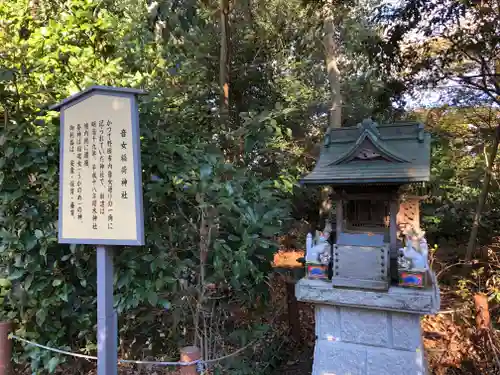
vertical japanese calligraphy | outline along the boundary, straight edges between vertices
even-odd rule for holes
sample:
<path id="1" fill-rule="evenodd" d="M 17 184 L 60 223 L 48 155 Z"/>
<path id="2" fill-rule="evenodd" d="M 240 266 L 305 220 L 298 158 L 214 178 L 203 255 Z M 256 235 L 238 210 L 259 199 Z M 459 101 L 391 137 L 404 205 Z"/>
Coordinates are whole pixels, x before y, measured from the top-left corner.
<path id="1" fill-rule="evenodd" d="M 100 186 L 101 190 L 99 196 L 99 215 L 104 216 L 105 214 L 105 192 L 103 188 L 107 187 L 106 183 L 105 174 L 105 165 L 104 132 L 104 120 L 99 120 L 99 141 L 98 145 L 99 163 L 99 178 Z"/>
<path id="2" fill-rule="evenodd" d="M 121 169 L 121 199 L 128 199 L 127 185 L 128 183 L 127 176 L 128 172 L 127 167 L 127 148 L 128 146 L 126 140 L 127 133 L 126 129 L 122 129 L 120 133 L 122 140 L 120 145 L 121 153 L 121 164 L 122 162 Z"/>
<path id="3" fill-rule="evenodd" d="M 141 241 L 137 220 L 136 190 L 141 188 L 136 185 L 137 167 L 133 160 L 139 157 L 138 150 L 133 144 L 140 141 L 134 138 L 132 97 L 95 94 L 64 109 L 64 121 L 61 180 L 61 225 L 60 242 L 66 242 L 91 243 L 95 240 L 126 241 Z"/>
<path id="4" fill-rule="evenodd" d="M 97 213 L 97 162 L 98 164 L 97 155 L 97 124 L 96 120 L 91 122 L 92 130 L 92 175 L 91 173 L 92 181 L 92 230 L 98 230 L 97 221 L 98 218 Z"/>
<path id="5" fill-rule="evenodd" d="M 82 145 L 82 128 L 79 122 L 76 127 L 76 141 L 77 173 L 77 219 L 82 222 L 83 218 L 83 197 L 84 195 L 83 191 L 82 172 L 82 154 L 83 150 Z"/>
<path id="6" fill-rule="evenodd" d="M 108 202 L 107 206 L 108 212 L 107 221 L 108 229 L 113 229 L 113 194 L 112 196 L 113 190 L 113 163 L 112 152 L 113 148 L 112 135 L 112 122 L 108 120 L 107 123 L 107 127 L 106 131 L 107 135 L 107 154 L 108 162 L 107 166 L 108 188 L 107 194 Z"/>
<path id="7" fill-rule="evenodd" d="M 73 218 L 75 215 L 75 180 L 74 176 L 75 172 L 74 147 L 75 141 L 75 135 L 74 133 L 75 129 L 75 125 L 69 125 L 69 142 L 68 155 L 70 167 L 69 169 L 70 179 L 69 183 L 70 189 L 70 198 L 69 200 L 70 214 Z"/>

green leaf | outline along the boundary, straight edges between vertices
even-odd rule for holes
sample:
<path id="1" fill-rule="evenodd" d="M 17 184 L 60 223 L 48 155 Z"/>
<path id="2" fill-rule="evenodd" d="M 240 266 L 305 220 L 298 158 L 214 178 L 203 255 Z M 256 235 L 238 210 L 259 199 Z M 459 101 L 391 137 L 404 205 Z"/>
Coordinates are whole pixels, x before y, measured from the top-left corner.
<path id="1" fill-rule="evenodd" d="M 63 282 L 64 281 L 60 279 L 56 279 L 52 282 L 52 286 L 56 287 L 62 284 Z"/>
<path id="2" fill-rule="evenodd" d="M 41 308 L 36 312 L 35 316 L 37 325 L 41 327 L 44 323 L 46 319 L 47 315 L 47 310 L 43 308 Z"/>
<path id="3" fill-rule="evenodd" d="M 38 241 L 36 237 L 32 236 L 31 236 L 27 238 L 25 242 L 25 250 L 31 250 L 37 245 Z"/>
<path id="4" fill-rule="evenodd" d="M 10 200 L 14 201 L 15 200 L 23 196 L 23 191 L 20 189 L 17 190 L 10 194 Z"/>
<path id="5" fill-rule="evenodd" d="M 226 182 L 225 187 L 228 194 L 231 195 L 234 193 L 234 190 L 230 182 Z"/>
<path id="6" fill-rule="evenodd" d="M 118 289 L 120 289 L 126 285 L 128 285 L 130 282 L 130 277 L 129 273 L 125 273 L 127 274 L 121 276 L 118 281 L 117 286 Z"/>
<path id="7" fill-rule="evenodd" d="M 25 270 L 23 269 L 17 269 L 8 276 L 9 280 L 15 280 L 19 279 L 23 277 L 25 273 Z"/>
<path id="8" fill-rule="evenodd" d="M 200 178 L 203 179 L 207 179 L 212 173 L 212 166 L 210 165 L 205 165 L 200 168 Z"/>
<path id="9" fill-rule="evenodd" d="M 54 373 L 59 363 L 59 359 L 55 357 L 52 357 L 48 363 L 48 369 L 49 373 Z"/>
<path id="10" fill-rule="evenodd" d="M 27 290 L 29 290 L 34 279 L 34 275 L 32 274 L 28 274 L 28 275 L 24 281 L 24 288 Z"/>
<path id="11" fill-rule="evenodd" d="M 68 294 L 67 295 L 66 291 L 62 290 L 58 295 L 58 296 L 62 301 L 67 302 L 69 301 Z"/>
<path id="12" fill-rule="evenodd" d="M 175 284 L 177 281 L 177 279 L 173 277 L 169 276 L 167 276 L 162 279 L 166 284 Z"/>
<path id="13" fill-rule="evenodd" d="M 156 306 L 158 302 L 158 294 L 154 291 L 150 290 L 147 295 L 147 297 L 149 302 L 152 306 Z"/>

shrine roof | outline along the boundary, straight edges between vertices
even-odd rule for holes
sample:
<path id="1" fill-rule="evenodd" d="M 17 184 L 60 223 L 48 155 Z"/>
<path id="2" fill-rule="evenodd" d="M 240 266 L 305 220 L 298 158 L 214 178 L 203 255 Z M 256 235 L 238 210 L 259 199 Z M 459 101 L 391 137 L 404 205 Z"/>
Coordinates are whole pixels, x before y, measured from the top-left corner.
<path id="1" fill-rule="evenodd" d="M 321 148 L 320 156 L 313 171 L 302 179 L 303 184 L 331 184 L 335 185 L 358 184 L 392 183 L 403 184 L 426 181 L 430 180 L 430 134 L 424 131 L 423 124 L 416 122 L 404 122 L 379 125 L 370 120 L 366 120 L 354 127 L 331 129 L 325 137 L 325 141 Z"/>
<path id="2" fill-rule="evenodd" d="M 139 89 L 108 86 L 93 85 L 65 99 L 60 102 L 49 107 L 50 110 L 58 110 L 69 105 L 69 104 L 86 96 L 93 92 L 114 93 L 118 93 L 136 95 L 144 94 L 145 92 Z"/>

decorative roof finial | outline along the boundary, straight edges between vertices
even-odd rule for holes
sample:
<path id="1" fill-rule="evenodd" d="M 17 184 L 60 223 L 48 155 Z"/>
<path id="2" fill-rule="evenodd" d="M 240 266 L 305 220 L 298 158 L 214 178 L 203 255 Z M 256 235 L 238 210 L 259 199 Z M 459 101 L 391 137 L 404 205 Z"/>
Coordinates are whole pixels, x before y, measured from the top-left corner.
<path id="1" fill-rule="evenodd" d="M 364 119 L 361 123 L 357 124 L 358 129 L 363 130 L 361 131 L 366 131 L 370 132 L 375 135 L 378 136 L 380 135 L 378 128 L 378 124 L 370 118 L 366 118 L 368 119 Z"/>

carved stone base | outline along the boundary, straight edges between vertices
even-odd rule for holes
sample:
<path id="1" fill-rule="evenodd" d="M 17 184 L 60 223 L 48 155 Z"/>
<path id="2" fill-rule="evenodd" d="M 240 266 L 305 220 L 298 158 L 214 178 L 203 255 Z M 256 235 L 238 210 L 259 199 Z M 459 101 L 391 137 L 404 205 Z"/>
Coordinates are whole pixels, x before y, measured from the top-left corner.
<path id="1" fill-rule="evenodd" d="M 366 291 L 334 288 L 328 283 L 320 281 L 302 279 L 296 286 L 297 300 L 315 303 L 316 331 L 316 340 L 312 375 L 402 375 L 427 375 L 427 368 L 423 348 L 420 323 L 420 315 L 436 312 L 439 307 L 439 298 L 434 298 L 438 290 L 410 290 L 392 286 L 388 292 Z"/>

